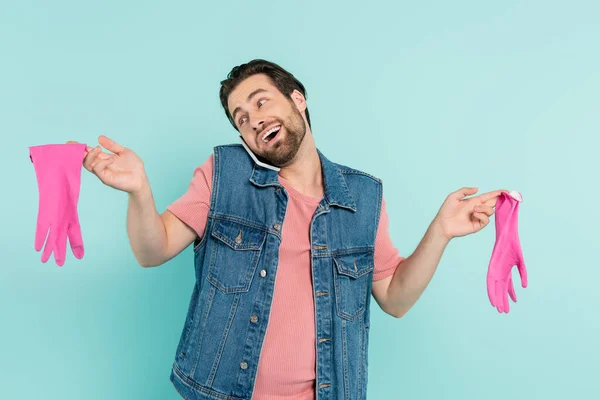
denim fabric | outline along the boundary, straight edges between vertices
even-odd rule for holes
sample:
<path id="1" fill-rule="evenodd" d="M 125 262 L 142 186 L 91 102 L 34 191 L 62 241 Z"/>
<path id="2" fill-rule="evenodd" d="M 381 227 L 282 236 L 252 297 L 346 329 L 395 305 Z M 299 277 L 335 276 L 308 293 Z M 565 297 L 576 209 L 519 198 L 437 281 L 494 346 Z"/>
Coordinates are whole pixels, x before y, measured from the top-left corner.
<path id="1" fill-rule="evenodd" d="M 242 146 L 236 144 L 214 147 L 214 170 L 211 202 L 205 233 L 193 243 L 196 280 L 169 380 L 185 399 L 247 400 L 252 398 L 257 369 L 268 324 L 279 257 L 279 248 L 288 199 L 287 191 L 278 181 L 278 172 L 256 165 Z M 330 161 L 318 150 L 322 166 L 325 194 L 312 219 L 310 229 L 312 282 L 314 295 L 316 334 L 316 400 L 366 399 L 371 288 L 374 265 L 374 244 L 381 211 L 382 185 L 380 180 L 368 174 Z"/>

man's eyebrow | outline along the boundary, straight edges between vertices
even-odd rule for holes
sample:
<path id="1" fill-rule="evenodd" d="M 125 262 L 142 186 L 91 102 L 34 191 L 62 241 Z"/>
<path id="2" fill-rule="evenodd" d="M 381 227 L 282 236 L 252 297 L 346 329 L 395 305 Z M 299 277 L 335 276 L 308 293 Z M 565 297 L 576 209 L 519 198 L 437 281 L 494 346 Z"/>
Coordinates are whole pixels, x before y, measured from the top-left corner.
<path id="1" fill-rule="evenodd" d="M 257 94 L 263 92 L 267 92 L 267 90 L 262 88 L 259 88 L 250 93 L 247 98 L 247 102 L 248 102 Z M 235 122 L 235 119 L 236 113 L 240 111 L 241 109 L 241 107 L 236 107 L 233 112 L 232 114 L 232 118 Z"/>

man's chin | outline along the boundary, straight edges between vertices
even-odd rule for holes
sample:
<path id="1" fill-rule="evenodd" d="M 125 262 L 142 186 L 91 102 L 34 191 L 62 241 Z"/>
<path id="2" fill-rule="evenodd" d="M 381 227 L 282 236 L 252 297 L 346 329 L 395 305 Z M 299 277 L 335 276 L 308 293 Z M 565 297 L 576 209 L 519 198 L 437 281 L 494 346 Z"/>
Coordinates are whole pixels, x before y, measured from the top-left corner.
<path id="1" fill-rule="evenodd" d="M 271 157 L 269 157 L 261 156 L 257 155 L 257 159 L 262 162 L 273 166 L 280 167 L 280 165 L 278 165 L 278 160 Z"/>
<path id="2" fill-rule="evenodd" d="M 295 158 L 299 150 L 299 145 L 297 149 L 294 142 L 284 136 L 281 140 L 271 146 L 265 153 L 259 156 L 257 153 L 257 158 L 262 162 L 281 168 L 285 167 L 291 164 Z"/>
<path id="3" fill-rule="evenodd" d="M 292 161 L 294 158 L 295 154 L 293 155 L 289 154 L 285 154 L 283 155 L 279 155 L 275 157 L 257 157 L 260 161 L 266 163 L 270 165 L 275 166 L 280 168 L 288 166 Z"/>

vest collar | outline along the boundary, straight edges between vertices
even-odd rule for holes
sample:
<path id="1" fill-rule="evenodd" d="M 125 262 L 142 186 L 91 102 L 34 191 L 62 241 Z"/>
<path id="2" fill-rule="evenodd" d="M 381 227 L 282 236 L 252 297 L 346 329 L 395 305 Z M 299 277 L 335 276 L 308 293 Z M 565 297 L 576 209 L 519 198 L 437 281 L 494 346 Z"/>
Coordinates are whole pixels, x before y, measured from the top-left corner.
<path id="1" fill-rule="evenodd" d="M 328 206 L 335 205 L 349 209 L 356 213 L 356 205 L 349 191 L 346 181 L 340 168 L 338 165 L 330 161 L 317 149 L 318 154 L 320 158 L 325 189 L 325 200 Z M 278 172 L 274 170 L 262 167 L 253 162 L 253 169 L 249 181 L 258 187 L 277 186 L 283 187 L 278 178 Z"/>

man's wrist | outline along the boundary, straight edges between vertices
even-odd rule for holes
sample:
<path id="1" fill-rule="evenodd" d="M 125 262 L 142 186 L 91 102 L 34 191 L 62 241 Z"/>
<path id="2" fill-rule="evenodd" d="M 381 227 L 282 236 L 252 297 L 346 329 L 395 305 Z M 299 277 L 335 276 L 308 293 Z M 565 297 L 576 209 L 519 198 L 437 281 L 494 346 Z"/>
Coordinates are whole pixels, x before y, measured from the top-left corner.
<path id="1" fill-rule="evenodd" d="M 444 231 L 441 221 L 440 221 L 437 216 L 432 222 L 429 228 L 430 233 L 435 241 L 444 242 L 442 243 L 446 244 L 451 241 L 452 237 L 449 237 Z"/>
<path id="2" fill-rule="evenodd" d="M 135 189 L 129 192 L 130 196 L 137 200 L 140 200 L 148 197 L 151 193 L 149 182 L 146 175 L 144 174 L 140 179 L 140 183 L 138 187 Z"/>

